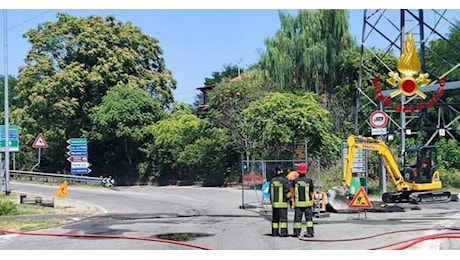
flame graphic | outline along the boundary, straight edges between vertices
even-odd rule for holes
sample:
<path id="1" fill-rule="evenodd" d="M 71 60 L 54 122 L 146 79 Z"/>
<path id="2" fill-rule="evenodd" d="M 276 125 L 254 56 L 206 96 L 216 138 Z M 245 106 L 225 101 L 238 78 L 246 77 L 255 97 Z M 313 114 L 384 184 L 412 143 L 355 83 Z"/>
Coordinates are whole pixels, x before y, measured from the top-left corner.
<path id="1" fill-rule="evenodd" d="M 398 71 L 402 74 L 402 77 L 411 77 L 415 74 L 419 72 L 421 69 L 421 65 L 419 60 L 417 51 L 412 34 L 409 34 L 401 55 L 397 63 L 397 67 Z"/>
<path id="2" fill-rule="evenodd" d="M 428 73 L 421 74 L 415 79 L 413 76 L 421 71 L 421 66 L 413 36 L 412 34 L 409 34 L 403 48 L 402 53 L 397 63 L 397 68 L 401 75 L 401 77 L 395 72 L 389 72 L 387 82 L 393 86 L 397 86 L 399 88 L 390 94 L 390 98 L 393 98 L 398 95 L 401 94 L 408 96 L 412 96 L 415 94 L 419 96 L 423 99 L 427 97 L 421 90 L 420 92 L 419 87 L 423 87 L 430 83 L 429 77 Z"/>

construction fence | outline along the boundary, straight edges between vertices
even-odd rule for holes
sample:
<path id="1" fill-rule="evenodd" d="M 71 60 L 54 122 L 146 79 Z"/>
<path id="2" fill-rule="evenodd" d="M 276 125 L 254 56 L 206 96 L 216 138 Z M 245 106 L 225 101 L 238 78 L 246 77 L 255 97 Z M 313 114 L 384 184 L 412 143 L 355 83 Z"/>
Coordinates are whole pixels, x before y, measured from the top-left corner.
<path id="1" fill-rule="evenodd" d="M 264 208 L 265 206 L 270 204 L 268 192 L 268 183 L 276 174 L 276 167 L 280 166 L 286 174 L 291 171 L 296 169 L 296 166 L 301 163 L 307 163 L 309 169 L 308 171 L 314 181 L 314 182 L 319 181 L 320 175 L 320 161 L 309 157 L 307 160 L 246 160 L 242 161 L 242 202 L 240 208 L 246 209 L 247 208 Z"/>

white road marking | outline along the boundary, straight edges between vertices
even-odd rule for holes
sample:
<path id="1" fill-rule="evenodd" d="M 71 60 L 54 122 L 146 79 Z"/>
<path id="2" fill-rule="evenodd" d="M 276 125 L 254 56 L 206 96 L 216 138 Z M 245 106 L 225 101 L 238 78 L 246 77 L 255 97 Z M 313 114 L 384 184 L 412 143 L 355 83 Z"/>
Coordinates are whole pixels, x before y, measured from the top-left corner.
<path id="1" fill-rule="evenodd" d="M 442 239 L 430 239 L 422 242 L 414 246 L 413 249 L 424 250 L 440 250 L 441 248 L 441 243 Z M 440 228 L 449 228 L 453 226 L 460 215 L 460 214 L 455 214 L 457 215 L 454 215 L 453 219 L 446 220 L 436 223 L 435 227 Z M 441 230 L 431 230 L 424 233 L 426 234 L 423 235 L 433 235 L 443 233 L 445 232 Z"/>
<path id="2" fill-rule="evenodd" d="M 5 235 L 0 235 L 0 244 L 2 244 L 6 243 L 13 238 L 19 236 L 18 234 L 9 234 Z"/>

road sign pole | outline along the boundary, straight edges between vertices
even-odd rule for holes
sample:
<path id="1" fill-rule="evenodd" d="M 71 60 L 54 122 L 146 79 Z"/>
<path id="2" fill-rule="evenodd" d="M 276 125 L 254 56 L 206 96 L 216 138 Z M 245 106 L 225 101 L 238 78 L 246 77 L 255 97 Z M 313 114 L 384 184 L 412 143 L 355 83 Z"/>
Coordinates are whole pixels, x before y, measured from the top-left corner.
<path id="1" fill-rule="evenodd" d="M 34 165 L 31 170 L 33 172 L 34 169 L 40 165 L 41 159 L 41 148 L 38 148 L 38 160 L 37 164 Z"/>

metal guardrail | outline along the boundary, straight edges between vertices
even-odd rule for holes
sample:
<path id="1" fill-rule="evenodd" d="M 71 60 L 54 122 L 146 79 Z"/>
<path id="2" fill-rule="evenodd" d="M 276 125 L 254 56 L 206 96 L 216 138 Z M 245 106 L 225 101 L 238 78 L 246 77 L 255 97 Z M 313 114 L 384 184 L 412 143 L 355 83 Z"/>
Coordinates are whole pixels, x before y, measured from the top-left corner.
<path id="1" fill-rule="evenodd" d="M 59 174 L 39 172 L 23 171 L 14 170 L 10 170 L 10 179 L 13 180 L 37 181 L 44 182 L 57 183 L 61 182 L 65 180 L 71 183 L 91 184 L 95 184 L 104 185 L 103 179 L 99 177 L 93 177 L 73 175 Z M 2 170 L 2 176 L 4 173 Z"/>

